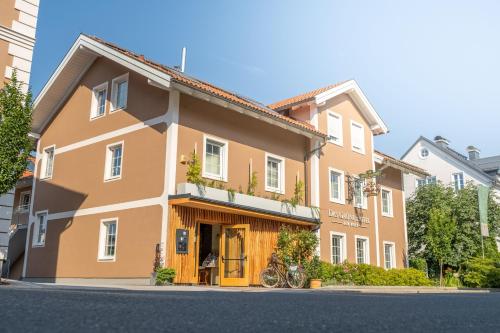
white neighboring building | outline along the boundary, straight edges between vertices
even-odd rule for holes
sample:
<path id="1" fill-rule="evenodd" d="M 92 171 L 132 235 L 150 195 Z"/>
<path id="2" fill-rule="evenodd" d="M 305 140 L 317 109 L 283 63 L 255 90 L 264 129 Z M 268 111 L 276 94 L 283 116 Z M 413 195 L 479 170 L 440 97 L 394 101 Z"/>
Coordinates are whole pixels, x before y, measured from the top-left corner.
<path id="1" fill-rule="evenodd" d="M 475 184 L 481 184 L 489 187 L 493 187 L 498 199 L 500 200 L 500 156 L 484 158 L 479 157 L 480 150 L 472 146 L 467 147 L 468 156 L 463 155 L 449 147 L 449 141 L 438 135 L 433 141 L 421 136 L 416 141 L 407 151 L 402 157 L 401 160 L 419 167 L 426 170 L 431 176 L 426 179 L 419 178 L 410 174 L 405 174 L 405 181 L 406 197 L 411 196 L 419 185 L 427 183 L 439 181 L 446 185 L 451 185 L 458 189 L 463 188 L 467 182 L 471 181 Z"/>

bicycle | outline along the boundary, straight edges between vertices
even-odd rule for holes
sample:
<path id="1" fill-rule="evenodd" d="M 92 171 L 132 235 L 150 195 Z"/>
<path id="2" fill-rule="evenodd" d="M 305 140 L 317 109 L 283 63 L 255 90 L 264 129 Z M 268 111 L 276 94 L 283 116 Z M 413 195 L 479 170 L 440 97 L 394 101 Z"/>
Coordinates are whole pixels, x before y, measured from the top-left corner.
<path id="1" fill-rule="evenodd" d="M 306 281 L 306 275 L 302 267 L 296 264 L 292 264 L 288 266 L 279 259 L 276 253 L 272 253 L 270 261 L 268 267 L 263 270 L 260 275 L 260 281 L 263 286 L 267 288 L 271 288 L 284 287 L 288 284 L 288 286 L 295 289 L 303 287 Z"/>

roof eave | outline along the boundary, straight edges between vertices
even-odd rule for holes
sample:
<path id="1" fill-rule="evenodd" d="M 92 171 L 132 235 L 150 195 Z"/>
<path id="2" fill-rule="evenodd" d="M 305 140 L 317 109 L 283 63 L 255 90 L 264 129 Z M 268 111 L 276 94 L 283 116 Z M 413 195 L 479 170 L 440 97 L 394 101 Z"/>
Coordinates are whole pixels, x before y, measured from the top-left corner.
<path id="1" fill-rule="evenodd" d="M 170 86 L 170 81 L 171 77 L 167 74 L 129 57 L 84 35 L 79 36 L 64 57 L 41 91 L 34 101 L 33 110 L 33 124 L 32 129 L 34 133 L 41 133 L 66 100 L 69 94 L 75 87 L 91 65 L 99 57 L 104 56 L 124 66 L 133 71 L 143 75 L 153 82 L 167 88 Z M 53 98 L 54 102 L 48 101 L 48 105 L 39 110 L 50 93 L 54 91 L 60 78 L 65 74 L 68 75 L 69 84 L 65 84 L 56 92 Z M 71 63 L 75 56 L 83 56 L 82 63 Z M 75 73 L 64 73 L 69 66 L 74 66 Z M 42 112 L 41 119 L 37 119 L 39 112 Z M 85 55 L 89 56 L 86 59 Z"/>

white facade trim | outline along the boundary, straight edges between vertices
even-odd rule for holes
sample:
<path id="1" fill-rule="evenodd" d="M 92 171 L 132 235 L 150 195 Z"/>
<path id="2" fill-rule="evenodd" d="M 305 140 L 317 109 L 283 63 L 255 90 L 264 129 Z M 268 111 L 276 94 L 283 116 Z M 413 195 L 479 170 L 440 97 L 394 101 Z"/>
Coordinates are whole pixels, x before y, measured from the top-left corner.
<path id="1" fill-rule="evenodd" d="M 401 173 L 401 177 L 402 191 L 401 190 L 402 198 L 403 218 L 405 244 L 404 245 L 406 262 L 405 263 L 405 267 L 409 267 L 408 256 L 408 241 L 407 222 L 406 201 L 405 188 L 404 179 L 404 175 L 405 174 Z"/>
<path id="2" fill-rule="evenodd" d="M 87 139 L 80 141 L 64 146 L 57 148 L 55 152 L 56 155 L 64 153 L 87 146 L 110 139 L 127 134 L 153 126 L 161 123 L 166 121 L 165 115 L 163 115 L 132 125 L 109 132 Z"/>
<path id="3" fill-rule="evenodd" d="M 172 89 L 169 94 L 169 103 L 167 112 L 165 116 L 167 127 L 167 132 L 165 148 L 165 162 L 164 189 L 160 201 L 162 208 L 162 219 L 160 241 L 160 249 L 163 266 L 166 262 L 167 248 L 167 233 L 169 221 L 169 213 L 168 196 L 175 194 L 177 160 L 178 138 L 179 109 L 180 103 L 180 92 Z"/>
<path id="4" fill-rule="evenodd" d="M 388 128 L 377 113 L 358 85 L 353 79 L 315 96 L 315 101 L 317 105 L 322 104 L 333 98 L 342 94 L 347 93 L 353 100 L 359 108 L 361 112 L 367 119 L 370 124 L 372 132 L 375 134 L 384 134 L 388 132 Z"/>
<path id="5" fill-rule="evenodd" d="M 106 213 L 130 209 L 139 208 L 157 205 L 161 205 L 162 197 L 156 197 L 154 198 L 150 198 L 118 203 L 101 206 L 92 207 L 80 209 L 77 210 L 52 213 L 49 212 L 48 217 L 48 221 L 54 220 L 65 219 L 75 217 L 91 215 Z"/>
<path id="6" fill-rule="evenodd" d="M 380 267 L 380 249 L 379 228 L 378 207 L 377 200 L 377 196 L 373 196 L 374 213 L 375 227 L 375 233 L 376 265 Z M 372 170 L 376 172 L 376 166 L 375 162 L 376 156 L 380 156 L 379 155 L 375 155 L 374 150 L 374 145 L 373 134 L 371 134 L 370 137 L 371 145 L 370 149 L 372 161 Z"/>

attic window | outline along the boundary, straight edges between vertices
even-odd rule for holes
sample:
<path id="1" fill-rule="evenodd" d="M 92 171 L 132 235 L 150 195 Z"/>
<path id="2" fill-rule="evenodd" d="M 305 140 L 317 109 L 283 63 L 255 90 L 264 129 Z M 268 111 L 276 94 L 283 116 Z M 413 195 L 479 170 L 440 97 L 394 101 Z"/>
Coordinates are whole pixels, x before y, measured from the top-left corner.
<path id="1" fill-rule="evenodd" d="M 128 86 L 128 82 L 129 74 L 127 73 L 112 80 L 112 91 L 111 110 L 112 112 L 118 110 L 127 108 Z"/>
<path id="2" fill-rule="evenodd" d="M 429 156 L 429 152 L 427 148 L 423 147 L 425 148 L 421 148 L 420 153 L 420 157 L 423 159 L 427 158 Z"/>

